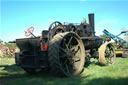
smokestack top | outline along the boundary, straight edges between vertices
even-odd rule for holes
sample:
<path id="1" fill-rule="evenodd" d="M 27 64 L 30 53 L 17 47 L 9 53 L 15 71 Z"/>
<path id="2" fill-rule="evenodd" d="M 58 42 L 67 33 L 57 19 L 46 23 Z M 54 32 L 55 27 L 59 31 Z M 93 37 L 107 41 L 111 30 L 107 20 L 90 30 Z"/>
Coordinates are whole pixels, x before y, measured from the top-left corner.
<path id="1" fill-rule="evenodd" d="M 90 13 L 87 15 L 94 15 L 94 13 Z"/>

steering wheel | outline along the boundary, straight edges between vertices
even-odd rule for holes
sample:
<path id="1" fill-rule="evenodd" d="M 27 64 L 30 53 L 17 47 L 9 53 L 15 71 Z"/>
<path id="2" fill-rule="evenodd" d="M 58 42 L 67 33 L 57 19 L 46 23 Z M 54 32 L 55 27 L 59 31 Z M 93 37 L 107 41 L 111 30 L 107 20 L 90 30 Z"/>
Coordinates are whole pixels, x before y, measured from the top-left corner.
<path id="1" fill-rule="evenodd" d="M 34 27 L 32 26 L 33 27 L 29 27 L 25 33 L 26 38 L 27 37 L 30 36 L 33 31 L 34 31 Z"/>

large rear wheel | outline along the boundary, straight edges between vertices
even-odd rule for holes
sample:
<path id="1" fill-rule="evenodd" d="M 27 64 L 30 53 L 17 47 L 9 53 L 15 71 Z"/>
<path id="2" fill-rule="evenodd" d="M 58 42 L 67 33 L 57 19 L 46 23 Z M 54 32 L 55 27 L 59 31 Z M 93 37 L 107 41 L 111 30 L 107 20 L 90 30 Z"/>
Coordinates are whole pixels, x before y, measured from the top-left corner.
<path id="1" fill-rule="evenodd" d="M 83 69 L 84 64 L 85 60 L 85 52 L 83 43 L 79 36 L 77 34 L 70 32 L 66 32 L 64 33 L 60 33 L 54 36 L 52 40 L 50 40 L 49 45 L 48 53 L 50 65 L 51 67 L 51 71 L 58 75 L 63 76 L 71 76 L 75 75 L 80 74 Z"/>

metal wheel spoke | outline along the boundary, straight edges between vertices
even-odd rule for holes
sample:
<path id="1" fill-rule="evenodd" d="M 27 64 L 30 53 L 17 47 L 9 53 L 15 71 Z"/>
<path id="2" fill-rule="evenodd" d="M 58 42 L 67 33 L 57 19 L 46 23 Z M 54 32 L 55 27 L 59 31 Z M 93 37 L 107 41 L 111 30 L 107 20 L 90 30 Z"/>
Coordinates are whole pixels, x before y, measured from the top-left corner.
<path id="1" fill-rule="evenodd" d="M 65 53 L 69 52 L 67 51 L 61 47 L 60 46 L 60 50 L 64 52 Z"/>
<path id="2" fill-rule="evenodd" d="M 55 25 L 54 23 L 52 29 L 56 26 Z"/>
<path id="3" fill-rule="evenodd" d="M 80 61 L 80 57 L 78 56 L 76 56 L 72 58 L 74 60 L 72 61 L 76 61 L 74 62 Z"/>
<path id="4" fill-rule="evenodd" d="M 112 58 L 114 55 L 113 51 L 111 49 L 111 51 L 112 52 L 110 53 Z"/>
<path id="5" fill-rule="evenodd" d="M 109 47 L 107 46 L 105 50 L 105 58 L 107 62 L 108 64 L 109 62 L 109 58 L 110 56 L 109 51 Z"/>
<path id="6" fill-rule="evenodd" d="M 68 46 L 69 46 L 71 42 L 73 37 L 70 37 L 69 41 L 67 45 Z"/>
<path id="7" fill-rule="evenodd" d="M 65 64 L 67 72 L 70 73 L 70 72 L 69 68 L 67 64 Z"/>
<path id="8" fill-rule="evenodd" d="M 109 57 L 107 57 L 106 60 L 108 64 L 111 63 L 111 58 Z"/>
<path id="9" fill-rule="evenodd" d="M 108 57 L 108 63 L 111 63 L 111 57 Z"/>
<path id="10" fill-rule="evenodd" d="M 64 57 L 69 56 L 73 56 L 73 54 L 68 51 L 67 50 L 60 47 L 61 51 L 62 51 L 63 55 L 62 56 Z M 63 52 L 64 52 L 65 53 L 63 53 Z"/>
<path id="11" fill-rule="evenodd" d="M 56 26 L 57 26 L 56 22 L 55 25 Z"/>
<path id="12" fill-rule="evenodd" d="M 67 58 L 63 63 L 63 65 L 67 64 L 68 60 Z"/>
<path id="13" fill-rule="evenodd" d="M 64 44 L 68 50 L 69 50 L 68 46 L 66 42 L 66 39 L 64 39 Z"/>
<path id="14" fill-rule="evenodd" d="M 114 52 L 112 47 L 111 46 L 110 51 L 111 57 L 115 56 L 114 55 Z"/>
<path id="15" fill-rule="evenodd" d="M 76 51 L 74 50 L 79 47 L 79 44 L 76 45 L 71 48 L 71 51 L 74 51 L 72 50 Z"/>
<path id="16" fill-rule="evenodd" d="M 106 47 L 106 53 L 109 54 L 110 52 L 110 51 L 109 47 Z"/>
<path id="17" fill-rule="evenodd" d="M 75 54 L 73 55 L 77 55 L 80 50 L 80 48 L 79 44 L 71 48 L 71 51 Z M 79 53 L 79 55 L 80 55 L 80 54 Z"/>
<path id="18" fill-rule="evenodd" d="M 107 56 L 106 58 L 107 64 L 109 62 L 109 58 Z"/>
<path id="19" fill-rule="evenodd" d="M 78 56 L 74 56 L 73 59 L 78 59 L 79 58 L 80 60 L 80 57 Z"/>
<path id="20" fill-rule="evenodd" d="M 106 51 L 105 56 L 106 54 L 106 60 L 108 64 L 112 63 L 112 58 L 114 55 L 113 51 L 111 47 L 106 47 Z"/>
<path id="21" fill-rule="evenodd" d="M 80 48 L 79 46 L 76 50 L 75 48 L 75 54 L 77 54 Z"/>

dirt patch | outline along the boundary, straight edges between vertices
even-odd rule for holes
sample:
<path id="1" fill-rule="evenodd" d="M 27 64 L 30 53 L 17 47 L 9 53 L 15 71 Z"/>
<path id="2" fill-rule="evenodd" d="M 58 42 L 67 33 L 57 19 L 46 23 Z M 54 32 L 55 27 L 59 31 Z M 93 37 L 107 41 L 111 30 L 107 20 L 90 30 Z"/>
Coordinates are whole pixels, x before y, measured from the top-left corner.
<path id="1" fill-rule="evenodd" d="M 14 56 L 16 50 L 18 50 L 18 48 L 12 48 L 14 47 L 11 48 L 7 46 L 4 42 L 0 42 L 0 56 Z"/>

